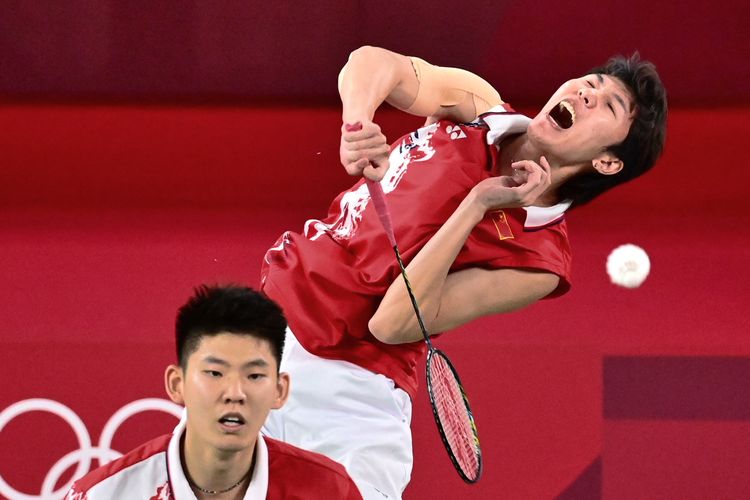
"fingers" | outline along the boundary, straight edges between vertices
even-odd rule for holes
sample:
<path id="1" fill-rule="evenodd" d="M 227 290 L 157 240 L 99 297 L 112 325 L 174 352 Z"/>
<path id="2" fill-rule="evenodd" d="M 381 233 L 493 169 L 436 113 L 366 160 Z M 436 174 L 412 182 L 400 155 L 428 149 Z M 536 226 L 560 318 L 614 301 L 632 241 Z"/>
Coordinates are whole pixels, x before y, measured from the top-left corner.
<path id="1" fill-rule="evenodd" d="M 351 124 L 342 124 L 340 151 L 340 160 L 349 175 L 358 176 L 363 175 L 373 180 L 381 180 L 388 168 L 388 159 L 390 152 L 390 148 L 384 135 L 377 124 L 368 121 Z"/>
<path id="2" fill-rule="evenodd" d="M 514 188 L 517 192 L 519 205 L 524 206 L 531 205 L 537 198 L 547 190 L 551 184 L 551 168 L 546 158 L 543 155 L 538 163 L 531 160 L 523 160 L 515 162 L 511 165 L 514 170 L 512 178 L 519 185 Z"/>
<path id="3" fill-rule="evenodd" d="M 342 133 L 342 137 L 346 142 L 355 143 L 374 138 L 378 138 L 384 141 L 385 137 L 382 133 L 379 126 L 373 123 L 365 129 L 351 131 L 343 130 Z"/>
<path id="4" fill-rule="evenodd" d="M 375 181 L 381 181 L 388 169 L 389 165 L 387 158 L 381 163 L 372 162 L 364 158 L 352 163 L 345 164 L 345 168 L 350 175 L 355 176 L 362 176 Z"/>
<path id="5" fill-rule="evenodd" d="M 541 156 L 540 159 L 540 164 L 547 174 L 551 176 L 551 167 L 547 160 L 545 156 Z"/>
<path id="6" fill-rule="evenodd" d="M 368 143 L 364 141 L 353 146 L 354 147 L 343 145 L 342 148 L 342 158 L 349 162 L 354 162 L 362 158 L 380 158 L 389 156 L 390 149 L 387 144 Z"/>
<path id="7" fill-rule="evenodd" d="M 522 178 L 526 183 L 535 184 L 548 184 L 551 179 L 551 168 L 545 157 L 543 155 L 540 159 L 540 163 L 537 163 L 531 160 L 524 160 L 513 162 L 511 165 L 514 170 L 513 178 L 517 180 Z"/>
<path id="8" fill-rule="evenodd" d="M 374 180 L 379 180 L 383 177 L 389 166 L 388 155 L 389 157 L 389 148 L 380 148 L 368 150 L 349 152 L 342 148 L 340 159 L 342 164 L 349 175 L 357 176 L 364 175 Z"/>
<path id="9" fill-rule="evenodd" d="M 386 138 L 382 133 L 380 128 L 377 124 L 370 121 L 365 121 L 364 123 L 360 122 L 353 124 L 342 124 L 342 140 L 348 143 L 357 143 L 370 140 L 378 140 L 384 143 L 386 142 Z"/>
<path id="10" fill-rule="evenodd" d="M 384 177 L 388 167 L 387 162 L 386 165 L 381 165 L 373 164 L 371 161 L 364 169 L 362 172 L 362 175 L 367 178 L 374 181 L 380 181 Z"/>
<path id="11" fill-rule="evenodd" d="M 365 176 L 372 180 L 380 181 L 384 177 L 390 166 L 389 156 L 390 150 L 389 148 L 384 156 L 375 157 L 375 159 L 370 161 L 368 166 L 363 173 Z"/>

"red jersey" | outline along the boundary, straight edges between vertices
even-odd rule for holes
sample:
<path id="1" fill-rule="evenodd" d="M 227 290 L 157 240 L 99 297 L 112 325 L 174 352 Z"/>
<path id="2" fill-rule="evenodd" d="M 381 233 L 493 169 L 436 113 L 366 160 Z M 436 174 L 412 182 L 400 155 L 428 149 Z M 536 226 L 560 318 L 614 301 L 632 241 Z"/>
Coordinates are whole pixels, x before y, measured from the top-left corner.
<path id="1" fill-rule="evenodd" d="M 399 268 L 374 208 L 364 181 L 360 180 L 350 189 L 339 194 L 332 204 L 325 220 L 307 220 L 303 234 L 285 232 L 266 254 L 262 268 L 261 289 L 280 304 L 296 337 L 309 352 L 321 357 L 348 361 L 388 377 L 413 397 L 418 384 L 416 365 L 425 350 L 424 341 L 390 346 L 380 342 L 368 331 L 368 323 L 388 288 L 399 275 Z M 409 262 L 444 223 L 474 186 L 488 177 L 498 156 L 497 142 L 505 135 L 523 132 L 530 119 L 501 108 L 468 125 L 441 121 L 403 137 L 392 146 L 389 170 L 381 183 L 393 220 L 393 228 L 405 265 Z M 474 228 L 452 266 L 451 272 L 474 267 L 490 269 L 507 268 L 527 268 L 554 273 L 560 277 L 560 284 L 553 296 L 562 294 L 569 288 L 570 250 L 563 214 L 569 203 L 548 208 L 532 207 L 490 211 Z"/>
<path id="2" fill-rule="evenodd" d="M 159 500 L 187 500 L 196 498 L 185 475 L 180 458 L 180 440 L 185 427 L 182 421 L 171 435 L 165 435 L 144 444 L 118 459 L 103 466 L 78 479 L 66 496 L 65 500 L 106 500 L 128 498 Z M 244 500 L 291 500 L 331 499 L 362 500 L 358 489 L 342 465 L 320 454 L 311 452 L 259 435 L 256 447 L 255 464 L 247 491 L 244 496 Z"/>

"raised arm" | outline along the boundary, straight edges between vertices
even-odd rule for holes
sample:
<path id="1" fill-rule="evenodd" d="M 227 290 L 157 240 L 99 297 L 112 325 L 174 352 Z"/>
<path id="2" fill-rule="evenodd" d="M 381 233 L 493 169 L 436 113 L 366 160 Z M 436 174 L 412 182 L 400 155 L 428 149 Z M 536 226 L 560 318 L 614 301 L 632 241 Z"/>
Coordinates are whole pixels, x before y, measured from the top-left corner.
<path id="1" fill-rule="evenodd" d="M 339 74 L 339 91 L 342 102 L 342 121 L 341 161 L 350 175 L 364 175 L 375 180 L 381 179 L 387 169 L 388 141 L 373 120 L 377 108 L 384 102 L 409 113 L 426 117 L 429 122 L 444 118 L 459 122 L 471 121 L 479 114 L 502 102 L 497 91 L 483 79 L 465 70 L 434 66 L 420 59 L 406 56 L 381 48 L 364 46 L 351 53 L 348 61 Z M 361 124 L 362 128 L 355 132 L 347 131 L 345 125 Z"/>
<path id="2" fill-rule="evenodd" d="M 502 101 L 497 91 L 487 82 L 473 73 L 457 68 L 434 66 L 419 58 L 406 56 L 378 47 L 364 46 L 351 53 L 348 61 L 339 74 L 339 90 L 343 106 L 342 115 L 344 123 L 353 123 L 362 118 L 372 120 L 376 109 L 385 101 L 397 108 L 419 116 L 451 119 L 458 122 L 470 121 Z"/>
<path id="3" fill-rule="evenodd" d="M 347 62 L 339 73 L 338 86 L 342 104 L 342 119 L 344 123 L 354 123 L 361 120 L 372 120 L 376 110 L 385 101 L 400 109 L 405 110 L 414 102 L 419 88 L 419 82 L 408 57 L 377 47 L 363 46 L 351 53 Z"/>

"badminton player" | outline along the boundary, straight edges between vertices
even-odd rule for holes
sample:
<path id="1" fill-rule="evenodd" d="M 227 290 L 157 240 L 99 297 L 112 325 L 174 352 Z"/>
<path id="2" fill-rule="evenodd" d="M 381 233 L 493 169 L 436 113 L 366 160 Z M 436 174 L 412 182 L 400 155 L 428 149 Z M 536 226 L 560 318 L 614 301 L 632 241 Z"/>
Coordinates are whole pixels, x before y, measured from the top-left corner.
<path id="1" fill-rule="evenodd" d="M 571 260 L 565 212 L 650 169 L 662 151 L 665 136 L 666 94 L 653 65 L 638 58 L 614 58 L 605 65 L 561 85 L 536 117 L 529 118 L 517 113 L 482 78 L 460 69 L 436 67 L 422 60 L 373 47 L 362 47 L 352 53 L 339 78 L 342 113 L 340 159 L 348 174 L 380 181 L 392 215 L 396 239 L 406 262 L 408 274 L 429 333 L 444 332 L 482 316 L 518 310 L 542 298 L 554 298 L 568 291 Z M 344 464 L 366 499 L 400 498 L 410 478 L 412 459 L 410 424 L 411 404 L 420 376 L 415 367 L 426 349 L 407 292 L 363 180 L 359 180 L 352 188 L 336 196 L 325 218 L 308 220 L 301 234 L 285 232 L 266 254 L 262 271 L 262 290 L 281 305 L 290 323 L 282 368 L 293 375 L 296 385 L 287 405 L 270 416 L 264 429 L 269 435 L 324 454 Z M 376 109 L 384 102 L 427 119 L 424 127 L 390 144 L 374 120 Z"/>
<path id="2" fill-rule="evenodd" d="M 278 306 L 261 294 L 247 288 L 202 286 L 178 312 L 176 327 L 178 365 L 169 365 L 165 374 L 166 389 L 172 401 L 186 406 L 186 414 L 171 435 L 165 435 L 147 443 L 76 481 L 66 499 L 212 499 L 362 499 L 357 488 L 342 466 L 326 457 L 259 435 L 260 428 L 270 410 L 283 406 L 289 391 L 289 376 L 278 369 L 284 342 L 286 322 Z"/>

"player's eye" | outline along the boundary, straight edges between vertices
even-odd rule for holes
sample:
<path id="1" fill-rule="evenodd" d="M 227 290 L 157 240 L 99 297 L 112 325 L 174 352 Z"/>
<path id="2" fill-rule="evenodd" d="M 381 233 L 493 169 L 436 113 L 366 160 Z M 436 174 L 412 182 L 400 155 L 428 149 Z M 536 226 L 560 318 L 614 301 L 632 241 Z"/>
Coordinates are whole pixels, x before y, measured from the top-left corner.
<path id="1" fill-rule="evenodd" d="M 611 102 L 607 102 L 608 106 L 613 115 L 616 117 L 616 113 L 613 104 Z"/>
<path id="2" fill-rule="evenodd" d="M 204 370 L 204 373 L 210 377 L 215 378 L 217 378 L 222 376 L 222 373 L 218 371 L 214 370 Z"/>
<path id="3" fill-rule="evenodd" d="M 265 374 L 259 373 L 254 373 L 252 374 L 251 374 L 247 377 L 251 380 L 259 380 L 265 377 Z"/>
<path id="4" fill-rule="evenodd" d="M 595 88 L 595 86 L 593 82 L 589 80 L 586 81 L 586 82 L 591 88 Z"/>

